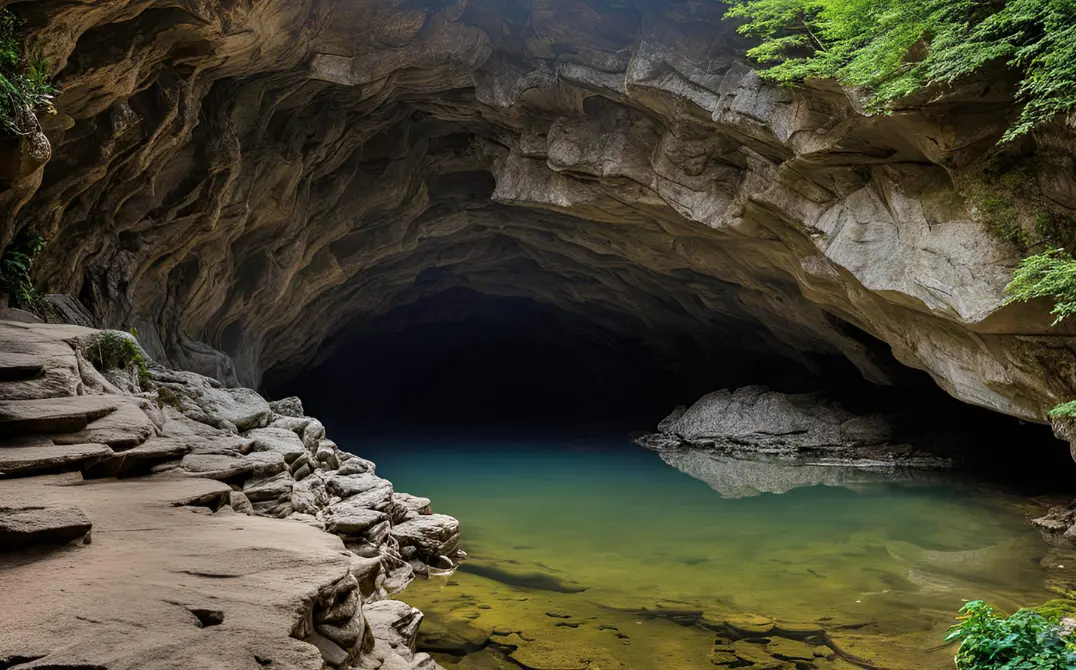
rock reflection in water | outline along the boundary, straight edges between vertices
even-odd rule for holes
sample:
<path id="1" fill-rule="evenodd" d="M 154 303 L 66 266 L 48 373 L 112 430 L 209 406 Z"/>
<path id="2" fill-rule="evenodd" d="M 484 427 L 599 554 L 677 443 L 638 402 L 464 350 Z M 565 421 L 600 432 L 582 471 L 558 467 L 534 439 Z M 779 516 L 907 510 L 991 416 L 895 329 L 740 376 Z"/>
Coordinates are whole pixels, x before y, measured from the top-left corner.
<path id="1" fill-rule="evenodd" d="M 929 482 L 933 477 L 931 473 L 920 470 L 893 468 L 863 468 L 825 465 L 804 461 L 761 457 L 748 460 L 695 450 L 665 450 L 658 453 L 663 461 L 684 473 L 704 482 L 724 498 L 742 498 L 766 493 L 781 494 L 797 488 L 820 485 L 845 487 L 854 490 L 864 485 L 887 483 Z"/>

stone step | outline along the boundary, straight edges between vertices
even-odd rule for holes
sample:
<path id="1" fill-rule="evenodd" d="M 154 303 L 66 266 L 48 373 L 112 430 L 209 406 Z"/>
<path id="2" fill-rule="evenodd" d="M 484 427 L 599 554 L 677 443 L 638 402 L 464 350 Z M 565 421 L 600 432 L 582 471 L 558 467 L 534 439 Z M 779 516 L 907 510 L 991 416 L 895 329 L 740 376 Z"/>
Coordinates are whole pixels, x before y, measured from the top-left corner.
<path id="1" fill-rule="evenodd" d="M 105 416 L 117 409 L 122 402 L 118 396 L 73 396 L 75 397 L 0 401 L 0 444 L 4 444 L 13 437 L 33 433 L 71 433 L 85 429 L 90 422 Z"/>
<path id="2" fill-rule="evenodd" d="M 5 352 L 0 352 L 0 383 L 20 381 L 34 378 L 43 374 L 45 369 L 45 362 L 41 357 L 28 354 Z"/>
<path id="3" fill-rule="evenodd" d="M 178 461 L 191 451 L 197 442 L 189 438 L 155 437 L 138 446 L 128 450 L 113 454 L 93 463 L 88 463 L 82 470 L 83 479 L 110 477 L 120 478 L 150 474 L 154 466 L 173 461 Z"/>
<path id="4" fill-rule="evenodd" d="M 0 400 L 12 400 L 69 397 L 77 395 L 79 387 L 82 383 L 75 352 L 64 339 L 73 335 L 70 329 L 46 324 L 25 324 L 0 321 Z"/>
<path id="5" fill-rule="evenodd" d="M 44 438 L 5 441 L 5 447 L 0 449 L 0 477 L 9 478 L 73 471 L 86 467 L 103 459 L 111 457 L 114 453 L 107 445 L 97 444 L 56 445 Z"/>
<path id="6" fill-rule="evenodd" d="M 106 444 L 118 451 L 138 446 L 148 439 L 157 435 L 159 431 L 147 412 L 157 408 L 144 398 L 118 397 L 113 396 L 116 400 L 117 409 L 102 417 L 91 420 L 85 428 L 69 434 L 51 435 L 52 441 L 57 444 L 98 443 Z"/>
<path id="7" fill-rule="evenodd" d="M 0 550 L 13 550 L 30 546 L 63 544 L 75 541 L 87 542 L 93 524 L 78 507 L 67 505 L 11 507 L 0 506 Z"/>

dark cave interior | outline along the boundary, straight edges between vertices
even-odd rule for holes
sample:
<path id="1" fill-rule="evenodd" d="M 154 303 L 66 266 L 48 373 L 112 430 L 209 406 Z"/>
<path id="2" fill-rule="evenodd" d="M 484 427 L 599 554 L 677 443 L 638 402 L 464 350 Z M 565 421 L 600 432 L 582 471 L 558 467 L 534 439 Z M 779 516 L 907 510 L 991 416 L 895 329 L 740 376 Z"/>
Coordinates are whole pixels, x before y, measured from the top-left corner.
<path id="1" fill-rule="evenodd" d="M 808 365 L 756 347 L 763 335 L 747 323 L 717 328 L 711 340 L 681 333 L 602 329 L 579 315 L 526 298 L 493 296 L 457 287 L 397 308 L 378 318 L 355 323 L 330 344 L 331 354 L 301 374 L 267 373 L 265 389 L 271 396 L 300 395 L 309 413 L 320 416 L 334 431 L 357 441 L 462 438 L 486 441 L 572 437 L 619 437 L 650 429 L 677 404 L 690 404 L 708 391 L 760 383 L 791 394 L 822 390 L 835 395 L 855 413 L 896 411 L 920 424 L 936 426 L 940 434 L 959 434 L 967 438 L 959 448 L 977 470 L 1003 472 L 1006 483 L 1028 482 L 1041 490 L 1045 472 L 1069 473 L 1073 465 L 1064 444 L 1054 439 L 1046 425 L 1029 424 L 949 398 L 926 374 L 897 364 L 883 344 L 861 332 L 856 335 L 898 380 L 893 386 L 870 385 L 848 361 L 838 356 L 809 359 Z M 651 344 L 657 340 L 669 345 L 657 350 Z"/>

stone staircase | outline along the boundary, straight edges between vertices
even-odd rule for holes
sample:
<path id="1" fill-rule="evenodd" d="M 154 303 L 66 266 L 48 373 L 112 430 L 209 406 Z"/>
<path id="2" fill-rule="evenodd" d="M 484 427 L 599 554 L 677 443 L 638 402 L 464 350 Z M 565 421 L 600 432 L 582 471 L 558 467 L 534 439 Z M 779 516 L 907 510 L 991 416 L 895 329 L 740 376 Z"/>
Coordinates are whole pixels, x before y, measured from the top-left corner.
<path id="1" fill-rule="evenodd" d="M 120 406 L 120 397 L 76 395 L 80 387 L 76 355 L 72 348 L 41 340 L 18 326 L 0 329 L 0 480 L 83 470 L 117 454 L 108 444 L 80 439 L 82 433 L 115 412 Z M 34 506 L 10 508 L 0 504 L 0 545 L 12 549 L 35 545 L 88 541 L 92 523 L 79 508 L 72 506 Z"/>
<path id="2" fill-rule="evenodd" d="M 319 555 L 343 563 L 344 576 L 311 574 L 317 592 L 302 601 L 300 623 L 288 628 L 290 637 L 311 644 L 292 650 L 301 655 L 316 649 L 321 658 L 310 667 L 430 670 L 440 667 L 427 655 L 414 652 L 415 632 L 422 613 L 388 597 L 404 588 L 415 576 L 451 572 L 460 558 L 458 521 L 431 511 L 429 499 L 396 492 L 390 482 L 375 475 L 375 464 L 342 450 L 325 436 L 324 425 L 305 414 L 297 397 L 270 403 L 251 389 L 229 388 L 201 375 L 154 366 L 148 383 L 134 366 L 98 370 L 91 361 L 102 359 L 101 344 L 124 334 L 74 326 L 0 320 L 0 566 L 36 566 L 47 573 L 50 560 L 65 564 L 76 550 L 88 562 L 86 580 L 64 589 L 86 596 L 82 609 L 122 608 L 122 604 L 89 595 L 94 586 L 107 582 L 117 590 L 127 585 L 112 569 L 117 557 L 143 549 L 141 534 L 166 533 L 210 552 L 195 568 L 183 567 L 180 574 L 214 574 L 220 557 L 209 550 L 251 541 L 286 563 L 297 527 L 314 527 L 321 536 L 300 541 L 302 547 L 321 547 Z M 50 639 L 50 655 L 84 652 L 85 642 L 67 644 L 76 627 L 90 641 L 99 639 L 98 631 L 75 620 Z M 183 564 L 189 553 L 163 551 L 152 561 L 157 567 Z M 176 507 L 212 516 L 203 525 L 165 511 Z M 187 589 L 169 576 L 157 576 L 146 588 Z M 276 585 L 265 596 L 272 604 L 250 621 L 264 621 L 265 611 L 280 611 Z M 40 627 L 42 620 L 14 611 L 14 626 Z M 276 530 L 237 517 L 289 519 Z M 219 646 L 206 643 L 205 652 L 218 660 L 228 655 Z M 92 643 L 101 659 L 115 652 L 114 646 Z M 138 660 L 146 653 L 136 645 L 122 648 Z M 224 524 L 248 531 L 216 535 Z M 0 667 L 4 667 L 5 637 L 0 633 Z M 340 538 L 326 545 L 323 530 Z M 206 581 L 203 595 L 215 592 L 216 586 Z M 110 609 L 105 619 L 122 620 Z M 219 667 L 240 667 L 229 660 Z M 156 600 L 171 603 L 174 594 Z M 367 626 L 364 607 L 372 614 Z"/>

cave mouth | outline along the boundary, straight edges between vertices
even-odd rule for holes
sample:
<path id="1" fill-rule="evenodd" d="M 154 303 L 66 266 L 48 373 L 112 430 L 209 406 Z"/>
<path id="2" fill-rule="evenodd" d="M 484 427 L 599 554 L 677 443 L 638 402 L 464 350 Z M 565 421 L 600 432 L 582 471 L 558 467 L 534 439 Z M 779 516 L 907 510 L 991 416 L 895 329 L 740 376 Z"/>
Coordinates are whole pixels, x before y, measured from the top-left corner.
<path id="1" fill-rule="evenodd" d="M 308 370 L 294 377 L 269 371 L 264 384 L 271 396 L 299 395 L 309 407 L 337 422 L 367 433 L 442 432 L 497 434 L 629 431 L 650 429 L 678 403 L 690 403 L 713 388 L 763 384 L 792 393 L 817 387 L 816 374 L 801 363 L 758 351 L 753 345 L 761 335 L 753 324 L 742 323 L 708 337 L 669 330 L 648 329 L 630 319 L 616 330 L 560 308 L 522 297 L 490 296 L 466 289 L 453 289 L 394 310 L 381 317 L 342 332 L 331 345 L 332 353 Z M 827 362 L 832 381 L 855 382 L 858 372 L 836 356 Z"/>
<path id="2" fill-rule="evenodd" d="M 757 323 L 725 321 L 692 333 L 644 327 L 626 314 L 619 328 L 581 312 L 516 296 L 490 295 L 461 287 L 437 292 L 376 317 L 355 321 L 324 346 L 321 360 L 302 370 L 271 369 L 263 384 L 271 397 L 301 396 L 309 413 L 320 417 L 338 434 L 357 441 L 356 451 L 375 443 L 421 441 L 449 446 L 463 440 L 492 443 L 569 438 L 625 439 L 633 432 L 649 431 L 678 404 L 690 404 L 709 391 L 759 384 L 790 394 L 824 390 L 854 412 L 899 412 L 920 424 L 967 436 L 961 447 L 976 475 L 1038 492 L 1067 490 L 1072 463 L 1067 451 L 1046 426 L 1028 423 L 960 402 L 943 392 L 926 374 L 897 364 L 884 344 L 844 323 L 844 333 L 855 335 L 890 374 L 892 385 L 871 384 L 847 359 L 833 354 L 791 359 L 783 351 L 758 345 L 771 341 Z"/>

